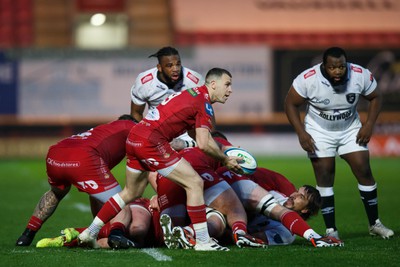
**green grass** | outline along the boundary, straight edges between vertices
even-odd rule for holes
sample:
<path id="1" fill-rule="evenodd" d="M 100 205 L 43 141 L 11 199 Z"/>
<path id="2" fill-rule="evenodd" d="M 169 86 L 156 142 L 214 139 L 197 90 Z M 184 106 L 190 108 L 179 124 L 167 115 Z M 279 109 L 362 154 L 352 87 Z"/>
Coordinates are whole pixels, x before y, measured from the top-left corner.
<path id="1" fill-rule="evenodd" d="M 337 221 L 341 237 L 345 242 L 345 248 L 313 248 L 310 243 L 300 238 L 291 246 L 273 247 L 266 249 L 240 249 L 232 246 L 230 252 L 200 252 L 177 250 L 169 250 L 162 248 L 155 250 L 137 250 L 133 249 L 124 251 L 98 250 L 77 248 L 37 249 L 32 245 L 28 247 L 16 247 L 14 243 L 23 230 L 38 200 L 48 188 L 44 160 L 0 160 L 0 208 L 2 212 L 0 232 L 0 266 L 161 266 L 248 266 L 400 266 L 400 199 L 399 195 L 400 189 L 399 175 L 400 171 L 400 158 L 372 158 L 372 165 L 374 174 L 378 183 L 379 207 L 380 216 L 384 224 L 395 230 L 395 236 L 391 241 L 369 236 L 367 229 L 367 219 L 358 193 L 356 180 L 343 160 L 337 159 L 337 172 L 335 186 Z M 87 226 L 92 220 L 90 211 L 80 211 L 74 206 L 80 203 L 86 205 L 88 201 L 87 194 L 79 193 L 74 187 L 68 196 L 62 201 L 54 215 L 44 225 L 33 243 L 44 237 L 56 236 L 62 228 L 73 226 Z M 290 178 L 296 186 L 315 183 L 310 163 L 307 158 L 269 157 L 258 157 L 259 165 L 278 171 Z M 322 218 L 318 216 L 309 222 L 317 232 L 323 233 L 324 229 Z M 124 165 L 120 164 L 113 172 L 118 177 L 120 182 L 124 185 Z M 147 190 L 146 195 L 150 195 L 153 191 Z M 158 256 L 152 256 L 156 252 Z"/>

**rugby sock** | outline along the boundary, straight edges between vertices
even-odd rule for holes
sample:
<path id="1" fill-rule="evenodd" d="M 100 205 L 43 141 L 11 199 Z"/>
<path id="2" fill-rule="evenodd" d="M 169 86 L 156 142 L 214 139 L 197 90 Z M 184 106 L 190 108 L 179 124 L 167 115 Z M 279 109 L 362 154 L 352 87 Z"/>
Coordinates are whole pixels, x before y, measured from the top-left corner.
<path id="1" fill-rule="evenodd" d="M 103 238 L 107 238 L 110 234 L 111 225 L 109 221 L 108 223 L 107 223 L 101 228 L 99 233 L 98 235 L 98 239 Z"/>
<path id="2" fill-rule="evenodd" d="M 237 233 L 242 234 L 246 234 L 247 232 L 247 227 L 245 222 L 241 221 L 236 221 L 238 222 L 233 223 L 231 229 L 232 229 L 232 233 L 235 234 Z"/>
<path id="3" fill-rule="evenodd" d="M 201 243 L 205 243 L 209 241 L 210 237 L 208 231 L 206 217 L 206 207 L 203 203 L 203 205 L 195 206 L 187 206 L 187 211 L 193 226 L 193 228 L 195 232 L 196 238 L 196 242 L 198 241 Z"/>
<path id="4" fill-rule="evenodd" d="M 323 216 L 326 228 L 332 228 L 335 230 L 337 230 L 335 223 L 335 215 L 334 198 L 334 194 L 333 187 L 321 187 L 317 186 L 316 188 L 320 192 L 322 200 L 321 213 Z"/>
<path id="5" fill-rule="evenodd" d="M 301 236 L 309 240 L 314 237 L 316 238 L 320 238 L 321 236 L 311 229 L 309 225 L 303 220 L 299 214 L 293 211 L 287 211 L 281 216 L 280 220 L 283 225 L 294 234 Z"/>
<path id="6" fill-rule="evenodd" d="M 360 193 L 361 199 L 363 202 L 367 216 L 369 221 L 369 225 L 373 226 L 378 218 L 378 206 L 377 189 L 377 185 L 375 182 L 375 184 L 371 186 L 367 186 L 358 184 L 358 188 Z"/>
<path id="7" fill-rule="evenodd" d="M 119 195 L 118 193 L 117 193 L 107 201 L 104 205 L 100 210 L 90 226 L 88 227 L 89 231 L 93 236 L 97 236 L 101 228 L 102 227 L 114 217 L 124 208 L 126 204 L 125 203 Z"/>
<path id="8" fill-rule="evenodd" d="M 36 232 L 37 231 L 40 229 L 43 223 L 43 221 L 35 216 L 31 216 L 31 217 L 28 223 L 27 228 L 31 230 Z"/>

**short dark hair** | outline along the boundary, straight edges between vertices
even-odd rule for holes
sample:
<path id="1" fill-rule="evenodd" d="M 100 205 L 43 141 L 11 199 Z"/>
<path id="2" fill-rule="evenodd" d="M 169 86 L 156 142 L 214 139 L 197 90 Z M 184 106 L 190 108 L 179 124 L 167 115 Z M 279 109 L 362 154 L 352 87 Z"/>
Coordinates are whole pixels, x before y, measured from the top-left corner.
<path id="1" fill-rule="evenodd" d="M 343 55 L 347 62 L 347 57 L 346 53 L 343 48 L 337 47 L 331 47 L 326 50 L 325 51 L 323 55 L 323 64 L 326 64 L 327 60 L 327 57 L 330 56 L 337 58 L 341 57 Z"/>
<path id="2" fill-rule="evenodd" d="M 119 115 L 118 120 L 131 120 L 137 123 L 139 122 L 129 114 L 124 114 L 120 116 Z"/>
<path id="3" fill-rule="evenodd" d="M 300 214 L 303 219 L 306 220 L 313 216 L 317 215 L 322 205 L 322 198 L 318 190 L 314 187 L 310 185 L 303 185 L 307 194 L 308 198 L 308 204 L 306 207 L 307 211 L 306 213 L 302 213 Z"/>
<path id="4" fill-rule="evenodd" d="M 160 49 L 154 54 L 150 55 L 149 58 L 153 57 L 157 57 L 159 63 L 161 62 L 161 58 L 165 56 L 179 55 L 179 54 L 178 50 L 172 47 L 168 46 L 169 47 L 164 47 Z"/>
<path id="5" fill-rule="evenodd" d="M 223 74 L 225 74 L 232 78 L 232 75 L 228 70 L 216 67 L 211 69 L 207 72 L 205 79 L 207 84 L 208 82 L 209 84 L 211 77 L 212 76 L 218 77 L 222 77 Z"/>

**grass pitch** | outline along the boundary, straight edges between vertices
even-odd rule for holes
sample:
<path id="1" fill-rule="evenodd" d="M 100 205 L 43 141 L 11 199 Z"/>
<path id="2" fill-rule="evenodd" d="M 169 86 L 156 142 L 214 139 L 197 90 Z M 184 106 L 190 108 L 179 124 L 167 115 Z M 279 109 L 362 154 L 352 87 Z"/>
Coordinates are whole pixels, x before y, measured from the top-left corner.
<path id="1" fill-rule="evenodd" d="M 337 224 L 341 238 L 345 241 L 345 247 L 335 248 L 315 248 L 306 240 L 299 238 L 291 246 L 270 247 L 266 249 L 242 249 L 232 246 L 230 252 L 201 252 L 178 250 L 169 250 L 165 248 L 149 249 L 133 249 L 122 251 L 100 250 L 77 248 L 56 248 L 36 249 L 35 245 L 40 238 L 57 236 L 60 230 L 69 227 L 87 226 L 92 220 L 88 205 L 88 196 L 73 188 L 70 193 L 60 204 L 56 212 L 43 226 L 30 247 L 16 247 L 15 242 L 24 229 L 37 202 L 43 193 L 48 190 L 44 159 L 15 160 L 9 159 L 0 159 L 0 206 L 2 213 L 0 232 L 0 266 L 167 266 L 221 266 L 379 266 L 400 266 L 400 180 L 400 158 L 373 158 L 371 163 L 375 177 L 378 183 L 379 211 L 382 222 L 395 231 L 395 237 L 389 240 L 369 236 L 367 219 L 357 188 L 357 183 L 345 161 L 337 159 L 335 190 Z M 258 157 L 259 165 L 280 172 L 290 178 L 297 187 L 306 184 L 315 185 L 311 165 L 307 158 L 269 157 Z M 319 233 L 325 232 L 321 214 L 308 222 Z M 113 172 L 123 186 L 124 183 L 124 164 L 119 164 Z M 148 189 L 145 194 L 149 197 L 153 192 Z"/>

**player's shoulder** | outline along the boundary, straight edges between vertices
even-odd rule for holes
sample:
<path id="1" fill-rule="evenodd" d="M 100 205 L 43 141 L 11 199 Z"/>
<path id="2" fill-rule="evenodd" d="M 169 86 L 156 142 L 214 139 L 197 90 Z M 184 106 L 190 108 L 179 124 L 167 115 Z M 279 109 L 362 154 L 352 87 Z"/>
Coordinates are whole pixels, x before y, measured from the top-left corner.
<path id="1" fill-rule="evenodd" d="M 320 65 L 322 64 L 318 64 L 316 65 L 311 67 L 303 71 L 298 77 L 300 79 L 306 81 L 308 81 L 316 79 L 320 73 Z"/>
<path id="2" fill-rule="evenodd" d="M 361 75 L 364 73 L 365 75 L 365 73 L 369 73 L 369 70 L 365 68 L 360 65 L 352 63 L 347 64 L 349 65 L 349 70 L 352 74 Z"/>
<path id="3" fill-rule="evenodd" d="M 182 68 L 183 73 L 183 77 L 184 81 L 185 84 L 189 83 L 193 86 L 198 86 L 203 84 L 204 83 L 204 79 L 202 75 L 195 71 L 185 67 Z"/>
<path id="4" fill-rule="evenodd" d="M 136 82 L 136 86 L 139 86 L 151 83 L 151 81 L 153 81 L 156 79 L 157 75 L 157 68 L 153 68 L 148 70 L 147 70 L 141 73 L 137 76 Z"/>

